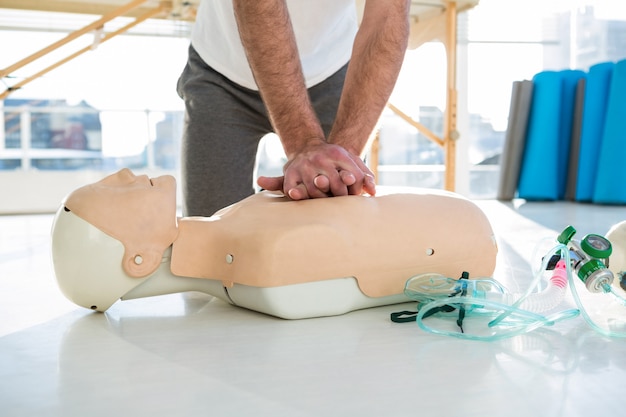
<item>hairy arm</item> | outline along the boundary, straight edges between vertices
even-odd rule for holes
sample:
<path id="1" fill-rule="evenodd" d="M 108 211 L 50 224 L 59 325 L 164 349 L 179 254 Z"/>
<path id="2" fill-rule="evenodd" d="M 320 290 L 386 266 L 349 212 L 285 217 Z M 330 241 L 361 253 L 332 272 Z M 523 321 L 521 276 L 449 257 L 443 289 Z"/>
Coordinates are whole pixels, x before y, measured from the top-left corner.
<path id="1" fill-rule="evenodd" d="M 353 51 L 337 116 L 328 140 L 343 147 L 352 153 L 358 155 L 362 153 L 369 137 L 387 103 L 396 82 L 404 57 L 408 41 L 409 27 L 408 17 L 410 4 L 409 0 L 368 0 L 365 6 L 363 20 L 354 43 Z"/>
<path id="2" fill-rule="evenodd" d="M 328 139 L 326 139 L 308 96 L 294 34 L 285 0 L 233 0 L 235 15 L 240 35 L 251 68 L 275 130 L 280 137 L 288 159 L 282 178 L 266 179 L 262 186 L 269 189 L 281 189 L 293 199 L 325 197 L 330 195 L 360 194 L 363 190 L 374 195 L 375 187 L 372 174 L 359 157 L 390 95 L 403 59 L 408 33 L 408 0 L 367 0 L 363 23 L 357 36 L 335 124 Z"/>
<path id="3" fill-rule="evenodd" d="M 240 35 L 250 66 L 276 132 L 281 138 L 287 157 L 290 159 L 303 148 L 312 143 L 325 142 L 324 134 L 309 100 L 295 38 L 285 0 L 233 0 L 234 9 Z"/>

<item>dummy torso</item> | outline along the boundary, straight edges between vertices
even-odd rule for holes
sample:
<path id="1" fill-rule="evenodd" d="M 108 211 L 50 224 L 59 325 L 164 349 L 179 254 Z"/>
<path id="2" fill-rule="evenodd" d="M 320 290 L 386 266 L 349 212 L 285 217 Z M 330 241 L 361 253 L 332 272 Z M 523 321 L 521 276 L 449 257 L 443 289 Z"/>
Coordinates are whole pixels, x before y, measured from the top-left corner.
<path id="1" fill-rule="evenodd" d="M 284 196 L 268 192 L 258 193 L 207 218 L 175 218 L 175 181 L 167 176 L 149 180 L 144 176 L 136 176 L 128 170 L 123 170 L 96 183 L 77 190 L 67 198 L 66 206 L 78 216 L 123 243 L 125 250 L 123 266 L 128 276 L 139 277 L 147 276 L 156 270 L 167 247 L 172 246 L 171 270 L 174 275 L 222 281 L 226 287 L 238 284 L 256 287 L 273 287 L 346 277 L 355 277 L 362 292 L 372 298 L 401 293 L 406 280 L 417 273 L 435 272 L 454 277 L 467 270 L 473 276 L 490 276 L 495 266 L 496 245 L 489 222 L 477 206 L 456 194 L 433 190 L 417 190 L 374 197 L 351 196 L 299 201 L 291 201 Z"/>
<path id="2" fill-rule="evenodd" d="M 179 236 L 173 246 L 172 272 L 177 275 L 222 280 L 227 288 L 235 283 L 260 287 L 270 287 L 355 276 L 362 292 L 373 298 L 401 293 L 407 279 L 418 272 L 437 272 L 450 276 L 457 276 L 463 271 L 469 271 L 475 276 L 488 276 L 493 272 L 497 250 L 490 225 L 480 210 L 469 201 L 454 194 L 429 190 L 421 193 L 397 193 L 375 197 L 351 196 L 299 201 L 291 201 L 281 195 L 262 192 L 220 211 L 210 218 L 186 218 L 179 221 Z"/>

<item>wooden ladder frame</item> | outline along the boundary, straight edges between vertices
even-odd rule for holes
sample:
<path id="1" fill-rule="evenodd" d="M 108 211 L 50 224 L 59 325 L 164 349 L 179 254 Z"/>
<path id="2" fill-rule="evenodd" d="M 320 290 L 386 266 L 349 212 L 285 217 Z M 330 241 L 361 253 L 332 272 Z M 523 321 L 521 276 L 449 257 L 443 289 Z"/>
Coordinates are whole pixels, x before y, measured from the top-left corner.
<path id="1" fill-rule="evenodd" d="M 72 32 L 62 39 L 49 45 L 19 61 L 1 70 L 0 71 L 0 79 L 10 76 L 15 71 L 47 55 L 83 35 L 92 31 L 102 29 L 106 23 L 116 18 L 124 15 L 130 11 L 137 8 L 148 0 L 133 0 L 128 3 L 103 16 L 99 19 L 92 23 Z M 34 74 L 5 89 L 0 95 L 0 100 L 4 99 L 12 93 L 25 85 L 92 49 L 92 46 L 87 46 L 46 67 Z M 113 32 L 104 34 L 97 42 L 102 43 L 116 36 L 126 32 L 133 27 L 148 19 L 168 11 L 171 7 L 171 1 L 162 1 L 158 6 L 136 17 L 133 21 Z"/>
<path id="2" fill-rule="evenodd" d="M 443 42 L 445 47 L 447 64 L 446 99 L 446 108 L 444 113 L 443 136 L 439 137 L 425 126 L 412 118 L 391 103 L 387 105 L 391 110 L 433 142 L 443 148 L 445 156 L 445 167 L 444 188 L 451 191 L 455 191 L 456 159 L 456 142 L 460 136 L 457 127 L 457 98 L 456 77 L 457 55 L 457 0 L 450 0 L 445 3 L 445 34 Z M 0 79 L 10 76 L 14 71 L 33 62 L 89 32 L 103 28 L 106 23 L 131 11 L 144 4 L 147 0 L 134 0 L 114 10 L 92 23 L 69 34 L 64 38 L 38 51 L 8 67 L 0 70 Z M 7 88 L 0 95 L 1 100 L 25 85 L 92 49 L 92 46 L 87 46 L 52 64 L 34 74 Z M 159 6 L 144 13 L 135 18 L 132 22 L 113 32 L 105 34 L 98 42 L 102 43 L 116 36 L 126 32 L 133 27 L 146 20 L 166 12 L 172 8 L 172 1 L 161 1 Z M 370 168 L 378 178 L 379 137 L 377 133 L 371 147 Z"/>
<path id="3" fill-rule="evenodd" d="M 444 12 L 445 16 L 445 37 L 443 41 L 446 53 L 447 66 L 446 89 L 446 107 L 444 113 L 443 134 L 441 138 L 425 126 L 412 118 L 391 103 L 386 106 L 405 121 L 415 128 L 426 137 L 444 150 L 445 166 L 444 189 L 455 192 L 456 158 L 456 143 L 460 136 L 457 127 L 457 88 L 456 84 L 457 66 L 457 17 L 458 13 L 456 1 L 451 0 L 446 3 Z M 377 178 L 378 177 L 379 137 L 377 132 L 371 148 L 370 167 Z"/>

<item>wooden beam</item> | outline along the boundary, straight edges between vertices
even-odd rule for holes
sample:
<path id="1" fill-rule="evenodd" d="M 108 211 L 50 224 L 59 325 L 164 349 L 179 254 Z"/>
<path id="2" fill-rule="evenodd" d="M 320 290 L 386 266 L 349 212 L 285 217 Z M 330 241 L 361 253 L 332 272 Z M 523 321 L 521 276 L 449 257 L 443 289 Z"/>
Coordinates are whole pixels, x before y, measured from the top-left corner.
<path id="1" fill-rule="evenodd" d="M 0 71 L 0 78 L 3 78 L 9 75 L 16 70 L 21 68 L 38 59 L 50 53 L 68 43 L 89 32 L 104 26 L 104 24 L 120 16 L 146 2 L 148 0 L 134 0 L 129 3 L 104 16 L 90 24 L 69 34 L 65 37 L 36 52 Z"/>
<path id="2" fill-rule="evenodd" d="M 0 94 L 0 100 L 4 99 L 14 91 L 20 88 L 38 78 L 92 49 L 91 45 L 81 49 L 70 55 L 52 64 L 33 75 L 12 86 Z M 100 44 L 114 37 L 127 31 L 138 24 L 158 14 L 162 13 L 165 8 L 162 4 L 138 17 L 135 20 L 113 32 L 105 34 L 100 41 Z M 34 60 L 44 55 L 32 54 L 30 58 L 35 55 L 38 55 Z M 137 0 L 128 4 L 138 3 Z M 33 62 L 30 59 L 27 63 Z M 21 62 L 27 59 L 20 61 Z"/>
<path id="3" fill-rule="evenodd" d="M 391 103 L 386 104 L 395 114 L 414 127 L 430 140 L 444 149 L 444 163 L 445 167 L 444 188 L 449 191 L 455 191 L 456 185 L 456 142 L 459 138 L 459 133 L 457 127 L 457 113 L 458 107 L 457 98 L 458 94 L 456 85 L 457 67 L 457 17 L 459 13 L 476 5 L 479 1 L 461 1 L 461 7 L 459 7 L 458 0 L 446 0 L 441 17 L 432 18 L 433 25 L 428 36 L 435 36 L 436 29 L 444 33 L 441 40 L 445 46 L 447 67 L 446 82 L 446 107 L 444 112 L 443 129 L 443 137 L 439 137 L 423 125 L 412 118 Z M 444 29 L 439 29 L 436 25 L 443 25 Z M 378 162 L 374 165 L 378 169 Z"/>
<path id="4" fill-rule="evenodd" d="M 459 136 L 457 129 L 457 91 L 456 87 L 457 47 L 457 8 L 456 0 L 447 1 L 446 10 L 446 31 L 445 47 L 447 55 L 447 88 L 446 109 L 444 115 L 444 130 L 443 134 L 444 138 L 445 162 L 446 169 L 445 173 L 444 186 L 445 190 L 455 191 L 456 159 L 456 141 Z"/>
<path id="5" fill-rule="evenodd" d="M 0 0 L 0 8 L 32 11 L 97 15 L 105 15 L 113 12 L 119 7 L 127 2 L 127 0 Z M 198 5 L 200 0 L 146 0 L 145 4 L 143 4 L 136 8 L 127 12 L 124 16 L 134 18 L 139 17 L 160 4 L 165 4 L 171 11 L 155 18 L 171 19 L 190 21 L 194 21 Z"/>
<path id="6" fill-rule="evenodd" d="M 391 103 L 388 103 L 387 106 L 390 109 L 397 115 L 409 124 L 417 129 L 421 133 L 434 143 L 442 147 L 445 147 L 445 143 L 443 139 L 438 136 L 425 126 L 408 115 Z"/>
<path id="7" fill-rule="evenodd" d="M 127 0 L 1 0 L 0 7 L 7 9 L 26 10 L 48 12 L 86 14 L 103 16 L 113 12 L 121 6 L 127 3 Z M 126 16 L 131 17 L 137 17 L 148 11 L 145 9 L 154 9 L 154 4 L 142 5 L 135 9 L 129 10 Z M 154 0 L 147 0 L 143 3 L 154 3 Z"/>

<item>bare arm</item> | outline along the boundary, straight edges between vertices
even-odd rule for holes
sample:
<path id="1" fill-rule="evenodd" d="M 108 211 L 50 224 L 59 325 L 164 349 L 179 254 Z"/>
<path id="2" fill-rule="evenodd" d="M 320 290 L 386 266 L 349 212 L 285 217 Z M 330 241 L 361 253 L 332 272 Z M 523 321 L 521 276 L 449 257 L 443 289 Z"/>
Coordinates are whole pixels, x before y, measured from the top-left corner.
<path id="1" fill-rule="evenodd" d="M 355 163 L 348 151 L 338 145 L 332 145 L 327 142 L 322 128 L 309 99 L 294 34 L 285 0 L 259 0 L 255 1 L 233 0 L 235 15 L 241 39 L 254 77 L 269 114 L 273 126 L 282 142 L 288 161 L 284 169 L 284 177 L 271 179 L 269 183 L 262 184 L 263 188 L 282 190 L 293 199 L 325 197 L 329 194 L 340 195 L 349 193 L 347 187 L 357 181 L 352 176 L 363 178 L 365 174 L 360 166 Z M 315 178 L 320 175 L 331 180 L 332 184 L 322 192 L 315 182 Z M 342 180 L 342 170 L 346 183 Z"/>
<path id="2" fill-rule="evenodd" d="M 408 14 L 410 4 L 409 0 L 368 0 L 365 6 L 363 20 L 354 43 L 353 51 L 336 119 L 328 142 L 338 144 L 357 155 L 362 153 L 369 137 L 387 103 L 396 82 L 404 57 L 407 45 L 409 30 Z"/>
<path id="3" fill-rule="evenodd" d="M 295 39 L 285 0 L 233 0 L 235 14 L 241 38 L 254 76 L 276 132 L 282 140 L 286 154 L 289 160 L 307 144 L 325 142 L 324 134 L 309 100 Z"/>
<path id="4" fill-rule="evenodd" d="M 364 190 L 372 194 L 376 193 L 372 174 L 359 157 L 390 95 L 404 55 L 408 33 L 408 0 L 368 0 L 362 26 L 358 33 L 349 70 L 335 125 L 327 142 L 308 97 L 294 35 L 285 0 L 232 0 L 240 34 L 251 68 L 275 129 L 281 140 L 288 158 L 284 171 L 284 178 L 265 179 L 264 188 L 281 189 L 293 199 L 323 197 L 331 195 L 359 194 Z"/>

